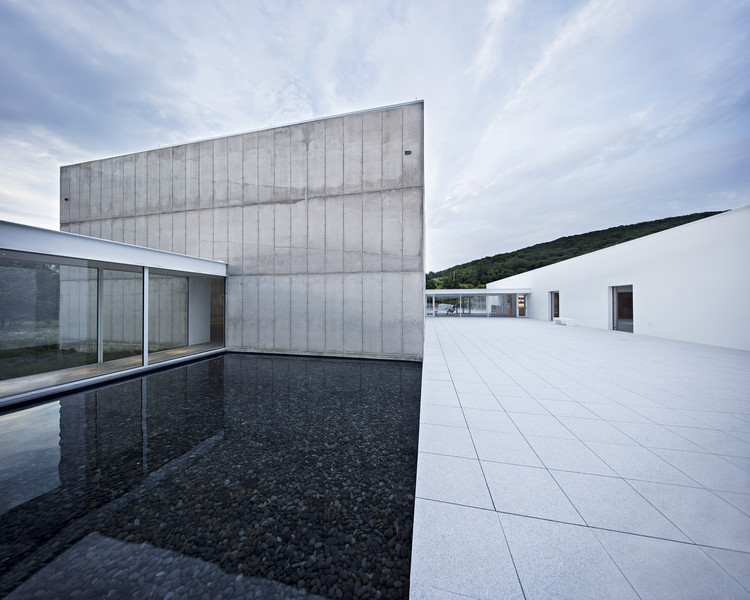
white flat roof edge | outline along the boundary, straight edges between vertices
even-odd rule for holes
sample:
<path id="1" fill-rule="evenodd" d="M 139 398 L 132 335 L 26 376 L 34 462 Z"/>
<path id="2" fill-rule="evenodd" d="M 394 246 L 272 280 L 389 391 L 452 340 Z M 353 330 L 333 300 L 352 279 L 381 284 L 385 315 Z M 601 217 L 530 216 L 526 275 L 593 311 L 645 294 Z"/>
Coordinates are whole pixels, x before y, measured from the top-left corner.
<path id="1" fill-rule="evenodd" d="M 496 295 L 503 294 L 531 294 L 531 288 L 499 288 L 491 289 L 426 289 L 424 294 L 432 296 L 454 296 L 458 295 L 469 296 Z"/>
<path id="2" fill-rule="evenodd" d="M 202 275 L 227 277 L 227 263 L 158 250 L 76 234 L 46 229 L 4 221 L 0 221 L 0 249 L 44 255 L 54 257 L 93 261 L 192 273 Z"/>
<path id="3" fill-rule="evenodd" d="M 295 122 L 282 124 L 265 128 L 248 130 L 227 134 L 183 142 L 171 143 L 161 146 L 111 155 L 83 161 L 67 163 L 61 163 L 60 168 L 65 167 L 83 164 L 125 156 L 158 150 L 183 146 L 204 142 L 211 141 L 270 130 L 296 126 L 315 122 L 335 119 L 362 114 L 384 111 L 417 104 L 424 104 L 424 99 L 417 99 L 417 100 L 378 107 L 354 111 L 327 116 L 322 116 Z"/>

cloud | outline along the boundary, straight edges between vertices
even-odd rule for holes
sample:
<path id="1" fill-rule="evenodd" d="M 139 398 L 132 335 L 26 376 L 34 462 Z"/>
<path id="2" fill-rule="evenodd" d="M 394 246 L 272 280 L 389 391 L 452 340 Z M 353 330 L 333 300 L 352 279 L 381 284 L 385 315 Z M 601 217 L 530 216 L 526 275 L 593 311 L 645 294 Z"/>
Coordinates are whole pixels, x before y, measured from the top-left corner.
<path id="1" fill-rule="evenodd" d="M 446 239 L 461 225 L 454 238 L 466 243 L 435 245 L 442 250 L 429 252 L 428 265 L 444 266 L 572 233 L 674 214 L 675 205 L 687 212 L 710 209 L 716 198 L 731 198 L 741 203 L 750 175 L 747 145 L 748 115 L 747 35 L 738 24 L 749 11 L 736 5 L 713 9 L 700 4 L 591 2 L 557 18 L 545 47 L 534 44 L 522 77 L 515 77 L 515 87 L 494 86 L 496 103 L 483 114 L 485 129 L 468 158 L 458 162 L 435 209 L 428 214 L 429 238 Z"/>
<path id="2" fill-rule="evenodd" d="M 241 0 L 92 3 L 81 0 L 0 0 L 0 73 L 4 90 L 0 98 L 0 216 L 52 226 L 58 206 L 58 165 L 255 129 L 421 98 L 425 99 L 427 265 L 432 269 L 577 232 L 673 214 L 746 204 L 750 173 L 750 112 L 747 100 L 750 89 L 750 5 L 739 1 L 663 0 L 576 0 L 548 3 L 495 0 L 462 4 L 448 0 L 402 2 Z"/>

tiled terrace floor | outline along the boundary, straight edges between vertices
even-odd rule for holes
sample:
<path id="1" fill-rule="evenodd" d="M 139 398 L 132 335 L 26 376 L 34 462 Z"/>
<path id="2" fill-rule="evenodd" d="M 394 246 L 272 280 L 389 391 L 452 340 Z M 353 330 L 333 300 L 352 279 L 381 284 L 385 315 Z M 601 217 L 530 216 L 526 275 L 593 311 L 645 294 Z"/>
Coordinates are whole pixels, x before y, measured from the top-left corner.
<path id="1" fill-rule="evenodd" d="M 750 598 L 750 353 L 617 332 L 560 326 L 524 319 L 427 319 L 410 597 L 414 599 L 611 598 Z"/>

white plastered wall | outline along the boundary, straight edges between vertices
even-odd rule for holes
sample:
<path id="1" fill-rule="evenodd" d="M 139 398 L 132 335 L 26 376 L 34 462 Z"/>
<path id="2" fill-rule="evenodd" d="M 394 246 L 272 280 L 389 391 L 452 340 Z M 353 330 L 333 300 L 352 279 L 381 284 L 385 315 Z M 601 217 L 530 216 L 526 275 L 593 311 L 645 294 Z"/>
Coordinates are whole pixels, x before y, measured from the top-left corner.
<path id="1" fill-rule="evenodd" d="M 746 350 L 750 349 L 750 211 L 748 206 L 545 267 L 490 283 L 487 289 L 531 287 L 529 314 L 531 318 L 550 320 L 549 291 L 560 290 L 560 317 L 576 320 L 576 325 L 612 329 L 610 287 L 621 285 L 633 285 L 634 333 L 639 334 Z"/>

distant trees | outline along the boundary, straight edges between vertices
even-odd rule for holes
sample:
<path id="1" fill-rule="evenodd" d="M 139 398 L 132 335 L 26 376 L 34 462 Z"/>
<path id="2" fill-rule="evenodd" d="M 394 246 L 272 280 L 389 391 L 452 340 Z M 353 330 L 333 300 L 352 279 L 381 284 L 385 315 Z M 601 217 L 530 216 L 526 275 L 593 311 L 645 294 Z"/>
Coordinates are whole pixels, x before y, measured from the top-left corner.
<path id="1" fill-rule="evenodd" d="M 550 242 L 541 243 L 515 251 L 482 258 L 437 272 L 427 273 L 425 283 L 426 289 L 484 288 L 487 283 L 598 250 L 717 214 L 723 211 L 713 211 L 693 214 L 616 227 L 572 236 L 566 236 Z"/>

